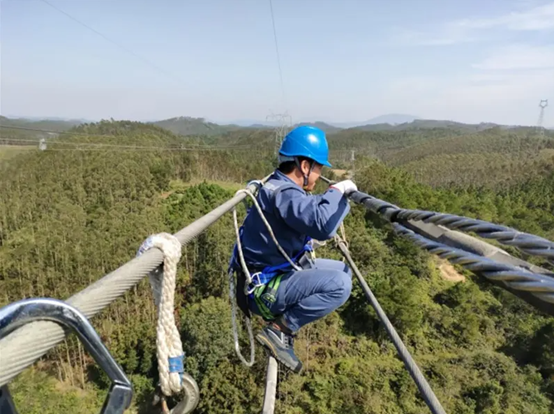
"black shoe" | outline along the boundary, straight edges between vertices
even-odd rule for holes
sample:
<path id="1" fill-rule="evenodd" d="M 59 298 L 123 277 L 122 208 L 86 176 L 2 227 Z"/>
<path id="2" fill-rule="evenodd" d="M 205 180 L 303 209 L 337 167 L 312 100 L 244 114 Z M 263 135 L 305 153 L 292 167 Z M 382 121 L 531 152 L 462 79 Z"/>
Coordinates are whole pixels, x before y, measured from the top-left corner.
<path id="1" fill-rule="evenodd" d="M 270 324 L 262 329 L 262 331 L 256 335 L 256 338 L 259 343 L 267 348 L 275 359 L 296 373 L 299 373 L 302 369 L 302 362 L 297 357 L 294 352 L 294 336 L 287 334 Z"/>

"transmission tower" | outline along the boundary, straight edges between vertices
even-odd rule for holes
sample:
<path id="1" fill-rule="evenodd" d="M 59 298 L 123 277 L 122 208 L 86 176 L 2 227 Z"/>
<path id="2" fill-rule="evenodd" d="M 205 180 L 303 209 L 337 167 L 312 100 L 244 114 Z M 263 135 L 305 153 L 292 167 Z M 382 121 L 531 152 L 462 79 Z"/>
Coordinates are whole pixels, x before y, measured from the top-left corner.
<path id="1" fill-rule="evenodd" d="M 543 125 L 545 108 L 548 106 L 548 100 L 541 100 L 539 104 L 540 112 L 538 121 L 537 125 L 538 129 L 540 135 L 544 135 L 544 130 Z"/>
<path id="2" fill-rule="evenodd" d="M 279 114 L 274 114 L 272 113 L 266 117 L 266 121 L 273 121 L 275 124 L 275 155 L 277 156 L 280 147 L 283 139 L 287 131 L 292 123 L 292 118 L 287 112 Z"/>

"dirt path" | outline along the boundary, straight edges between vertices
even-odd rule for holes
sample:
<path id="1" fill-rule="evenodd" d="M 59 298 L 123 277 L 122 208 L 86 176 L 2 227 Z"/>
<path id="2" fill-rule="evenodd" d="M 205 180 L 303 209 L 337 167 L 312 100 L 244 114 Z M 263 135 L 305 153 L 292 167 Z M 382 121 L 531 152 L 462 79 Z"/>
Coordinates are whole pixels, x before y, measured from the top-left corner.
<path id="1" fill-rule="evenodd" d="M 456 270 L 453 265 L 452 265 L 447 261 L 438 259 L 438 267 L 441 273 L 441 276 L 446 280 L 454 282 L 465 282 L 465 277 L 458 272 Z"/>

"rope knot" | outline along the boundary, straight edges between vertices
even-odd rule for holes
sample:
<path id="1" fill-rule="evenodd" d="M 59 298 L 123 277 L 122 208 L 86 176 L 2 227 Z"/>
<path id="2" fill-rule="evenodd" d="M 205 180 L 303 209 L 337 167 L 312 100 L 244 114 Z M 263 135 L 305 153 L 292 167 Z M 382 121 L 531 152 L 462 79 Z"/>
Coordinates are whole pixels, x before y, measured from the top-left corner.
<path id="1" fill-rule="evenodd" d="M 184 362 L 184 354 L 179 331 L 176 325 L 174 314 L 174 298 L 176 282 L 177 265 L 181 256 L 181 245 L 175 236 L 168 233 L 159 233 L 148 237 L 138 249 L 137 256 L 144 254 L 148 250 L 155 247 L 160 249 L 164 255 L 163 268 L 163 273 L 155 272 L 150 272 L 149 279 L 153 292 L 154 300 L 158 310 L 158 321 L 156 331 L 156 341 L 161 391 L 167 396 L 179 393 L 183 388 Z"/>

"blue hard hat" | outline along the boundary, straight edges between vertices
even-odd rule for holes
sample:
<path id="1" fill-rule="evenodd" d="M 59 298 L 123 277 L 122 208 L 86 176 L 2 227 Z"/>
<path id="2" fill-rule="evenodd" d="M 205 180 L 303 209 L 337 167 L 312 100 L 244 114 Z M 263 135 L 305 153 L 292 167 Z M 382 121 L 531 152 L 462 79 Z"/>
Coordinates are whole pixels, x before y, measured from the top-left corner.
<path id="1" fill-rule="evenodd" d="M 288 133 L 282 143 L 279 153 L 282 157 L 279 160 L 286 161 L 288 157 L 297 157 L 301 156 L 311 159 L 324 166 L 331 167 L 331 165 L 328 161 L 328 147 L 325 132 L 317 127 L 309 126 L 298 126 Z"/>

